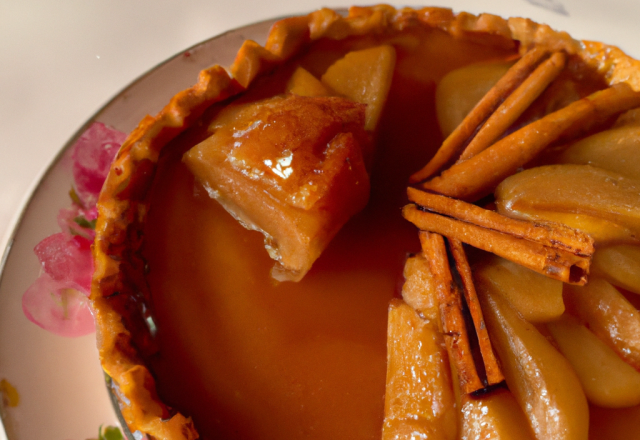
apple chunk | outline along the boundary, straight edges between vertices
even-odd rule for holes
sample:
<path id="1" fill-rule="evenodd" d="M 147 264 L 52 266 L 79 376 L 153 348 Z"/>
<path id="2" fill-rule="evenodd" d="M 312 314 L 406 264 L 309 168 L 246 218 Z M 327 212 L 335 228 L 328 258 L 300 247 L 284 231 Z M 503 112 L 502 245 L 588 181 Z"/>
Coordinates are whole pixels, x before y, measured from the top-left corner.
<path id="1" fill-rule="evenodd" d="M 517 440 L 534 440 L 534 435 L 527 425 L 527 420 L 511 392 L 505 389 L 498 389 L 488 394 L 477 396 L 465 394 L 461 396 L 461 434 L 458 438 L 465 439 Z"/>
<path id="2" fill-rule="evenodd" d="M 369 179 L 365 165 L 366 158 L 371 156 L 369 135 L 364 131 L 364 105 L 342 98 L 304 97 L 289 95 L 271 98 L 251 104 L 239 104 L 228 106 L 215 119 L 209 128 L 213 134 L 185 154 L 183 161 L 208 193 L 247 228 L 261 231 L 265 236 L 265 244 L 270 256 L 278 262 L 271 275 L 279 281 L 301 279 L 344 223 L 367 204 L 369 193 Z"/>
<path id="3" fill-rule="evenodd" d="M 501 296 L 479 289 L 478 293 L 490 335 L 502 365 L 506 381 L 515 398 L 527 417 L 531 428 L 538 439 L 586 440 L 588 433 L 589 414 L 587 402 L 579 381 L 570 364 L 533 325 L 524 320 L 520 314 Z"/>
<path id="4" fill-rule="evenodd" d="M 287 83 L 286 92 L 301 96 L 315 97 L 320 96 L 327 96 L 336 95 L 332 91 L 322 84 L 322 82 L 305 69 L 299 66 L 298 66 Z"/>
<path id="5" fill-rule="evenodd" d="M 592 266 L 593 274 L 603 277 L 613 284 L 638 294 L 640 294 L 640 247 L 631 245 L 617 245 L 598 249 L 594 255 Z"/>
<path id="6" fill-rule="evenodd" d="M 564 294 L 565 303 L 568 311 L 588 326 L 591 331 L 613 349 L 617 354 L 638 371 L 640 371 L 640 312 L 614 287 L 603 279 L 592 277 L 586 285 L 581 287 L 569 285 L 565 285 Z"/>
<path id="7" fill-rule="evenodd" d="M 321 79 L 324 84 L 337 93 L 353 100 L 367 105 L 365 126 L 367 130 L 374 130 L 380 117 L 391 85 L 396 59 L 395 49 L 388 44 L 367 49 L 350 52 L 330 66 L 324 74 Z"/>
<path id="8" fill-rule="evenodd" d="M 600 132 L 585 138 L 571 145 L 560 157 L 561 163 L 588 164 L 619 173 L 631 178 L 640 179 L 640 126 L 624 126 Z"/>
<path id="9" fill-rule="evenodd" d="M 534 220 L 556 221 L 591 234 L 598 243 L 614 241 L 638 242 L 636 237 L 640 234 L 640 180 L 629 178 L 618 173 L 587 165 L 574 165 L 566 164 L 545 166 L 529 169 L 505 179 L 496 190 L 496 202 L 499 212 L 512 217 Z"/>
<path id="10" fill-rule="evenodd" d="M 585 327 L 569 316 L 565 316 L 560 320 L 546 324 L 561 351 L 572 365 L 581 382 L 585 393 L 590 403 L 605 407 L 627 407 L 640 404 L 640 373 L 626 363 L 610 348 Z"/>
<path id="11" fill-rule="evenodd" d="M 537 273 L 516 263 L 497 257 L 491 257 L 473 271 L 477 289 L 491 290 L 505 297 L 513 307 L 519 311 L 528 322 L 546 322 L 557 318 L 562 315 L 565 309 L 562 294 L 562 282 Z"/>
<path id="12" fill-rule="evenodd" d="M 451 134 L 454 130 L 481 99 L 504 75 L 514 63 L 510 62 L 486 62 L 469 65 L 452 71 L 442 78 L 436 89 L 436 111 L 439 124 L 444 136 Z"/>
<path id="13" fill-rule="evenodd" d="M 385 416 L 382 436 L 383 440 L 418 438 L 430 438 L 448 440 L 456 439 L 456 412 L 449 365 L 442 335 L 438 329 L 437 321 L 424 320 L 408 305 L 401 300 L 393 299 L 389 308 L 387 347 L 388 357 L 385 402 Z"/>
<path id="14" fill-rule="evenodd" d="M 435 294 L 429 292 L 436 292 L 437 286 L 426 257 L 421 253 L 408 258 L 405 264 L 403 273 L 405 280 L 402 289 L 402 297 L 404 301 L 426 319 L 438 322 L 440 314 L 438 300 Z"/>

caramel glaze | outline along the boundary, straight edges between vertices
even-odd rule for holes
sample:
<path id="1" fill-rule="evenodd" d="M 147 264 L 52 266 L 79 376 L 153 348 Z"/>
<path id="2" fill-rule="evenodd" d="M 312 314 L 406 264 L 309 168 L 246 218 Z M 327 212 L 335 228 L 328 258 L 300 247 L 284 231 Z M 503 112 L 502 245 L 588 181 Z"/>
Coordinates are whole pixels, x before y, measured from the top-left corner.
<path id="1" fill-rule="evenodd" d="M 614 409 L 598 407 L 594 405 L 590 405 L 590 418 L 589 439 L 624 440 L 640 440 L 640 430 L 637 429 L 640 425 L 640 405 L 627 408 L 618 408 Z"/>
<path id="2" fill-rule="evenodd" d="M 262 235 L 244 229 L 198 186 L 179 158 L 191 145 L 203 138 L 202 128 L 185 133 L 166 148 L 155 179 L 145 237 L 145 250 L 159 351 L 148 360 L 164 401 L 192 418 L 204 439 L 380 439 L 385 387 L 387 306 L 402 282 L 402 270 L 407 253 L 420 249 L 414 227 L 403 220 L 399 210 L 405 203 L 406 178 L 425 163 L 442 141 L 435 117 L 434 92 L 436 82 L 450 70 L 475 61 L 508 57 L 514 53 L 513 46 L 500 49 L 453 39 L 442 31 L 420 31 L 421 35 L 407 35 L 321 43 L 293 63 L 302 65 L 318 76 L 327 66 L 350 50 L 392 41 L 399 56 L 389 99 L 378 130 L 377 160 L 371 176 L 372 190 L 369 205 L 347 223 L 301 282 L 275 284 L 268 274 L 273 264 L 264 249 Z M 280 91 L 283 73 L 263 80 L 250 95 L 259 96 Z"/>

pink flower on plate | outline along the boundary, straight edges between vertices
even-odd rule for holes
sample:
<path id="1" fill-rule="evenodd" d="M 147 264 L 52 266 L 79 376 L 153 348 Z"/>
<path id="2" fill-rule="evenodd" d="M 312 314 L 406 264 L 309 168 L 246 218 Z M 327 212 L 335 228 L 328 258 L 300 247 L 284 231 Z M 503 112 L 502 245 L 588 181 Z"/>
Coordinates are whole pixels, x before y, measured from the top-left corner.
<path id="1" fill-rule="evenodd" d="M 90 240 L 93 241 L 95 234 L 95 222 L 97 218 L 97 210 L 95 206 L 88 209 L 84 209 L 80 206 L 74 203 L 71 207 L 66 209 L 64 208 L 59 211 L 57 218 L 59 226 L 63 232 L 73 235 L 81 236 Z"/>
<path id="2" fill-rule="evenodd" d="M 54 280 L 76 286 L 84 292 L 88 293 L 90 291 L 93 266 L 90 247 L 91 241 L 81 236 L 77 235 L 73 236 L 65 233 L 57 233 L 46 238 L 36 245 L 34 250 L 46 274 L 50 276 Z"/>
<path id="3" fill-rule="evenodd" d="M 114 158 L 120 146 L 126 138 L 126 134 L 112 129 L 101 123 L 94 123 L 83 133 L 74 146 L 72 151 L 73 171 L 77 194 L 85 207 L 95 206 L 97 198 L 109 170 L 110 165 Z"/>
<path id="4" fill-rule="evenodd" d="M 93 265 L 90 247 L 95 235 L 95 223 L 97 216 L 96 202 L 112 161 L 126 135 L 108 127 L 101 123 L 93 123 L 72 148 L 74 187 L 70 192 L 72 205 L 59 211 L 57 221 L 62 231 L 47 237 L 37 244 L 34 251 L 42 266 L 43 272 L 24 294 L 22 300 L 23 310 L 27 318 L 44 329 L 61 336 L 72 337 L 88 334 L 95 330 L 93 317 L 90 308 L 88 298 L 90 291 Z"/>
<path id="5" fill-rule="evenodd" d="M 68 337 L 73 337 L 85 335 L 95 331 L 94 320 L 89 305 L 87 295 L 64 281 L 57 281 L 44 272 L 27 290 L 23 295 L 22 302 L 23 311 L 28 319 L 46 330 L 58 335 Z"/>

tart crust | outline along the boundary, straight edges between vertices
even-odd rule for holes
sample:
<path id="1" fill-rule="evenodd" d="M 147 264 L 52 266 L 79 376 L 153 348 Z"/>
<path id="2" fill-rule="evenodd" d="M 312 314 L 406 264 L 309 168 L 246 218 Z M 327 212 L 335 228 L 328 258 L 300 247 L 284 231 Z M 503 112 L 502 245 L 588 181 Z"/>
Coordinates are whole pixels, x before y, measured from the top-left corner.
<path id="1" fill-rule="evenodd" d="M 160 152 L 170 141 L 193 124 L 208 107 L 243 92 L 261 75 L 284 63 L 321 38 L 337 40 L 370 34 L 393 35 L 415 27 L 434 28 L 447 32 L 455 38 L 498 47 L 517 47 L 521 54 L 534 46 L 543 46 L 577 55 L 609 83 L 627 82 L 636 90 L 640 90 L 640 63 L 624 54 L 620 49 L 600 43 L 574 40 L 567 33 L 554 31 L 548 26 L 523 18 L 503 18 L 489 14 L 474 15 L 442 8 L 398 9 L 385 5 L 369 7 L 351 7 L 346 18 L 331 9 L 322 9 L 305 16 L 286 18 L 275 23 L 263 47 L 252 41 L 245 41 L 230 69 L 214 66 L 202 71 L 195 85 L 175 95 L 164 109 L 155 116 L 146 116 L 125 141 L 112 165 L 98 202 L 98 218 L 93 252 L 95 267 L 91 296 L 96 319 L 98 348 L 103 369 L 114 380 L 124 418 L 132 431 L 139 431 L 155 438 L 172 439 L 196 439 L 198 435 L 191 419 L 170 409 L 158 399 L 154 379 L 143 360 L 145 354 L 154 352 L 153 330 L 146 304 L 151 297 L 145 278 L 145 262 L 141 255 L 143 240 L 142 230 L 149 207 L 147 194 L 153 180 Z"/>

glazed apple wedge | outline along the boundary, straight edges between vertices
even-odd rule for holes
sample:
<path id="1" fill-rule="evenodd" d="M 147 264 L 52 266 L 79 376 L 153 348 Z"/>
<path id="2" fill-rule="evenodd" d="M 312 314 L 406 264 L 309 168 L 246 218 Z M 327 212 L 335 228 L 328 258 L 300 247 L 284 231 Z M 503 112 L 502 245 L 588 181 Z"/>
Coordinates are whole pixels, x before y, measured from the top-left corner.
<path id="1" fill-rule="evenodd" d="M 209 128 L 212 135 L 185 154 L 184 162 L 211 197 L 215 199 L 246 228 L 263 232 L 268 254 L 277 262 L 271 273 L 277 281 L 300 281 L 344 223 L 367 204 L 369 193 L 369 169 L 373 160 L 373 145 L 369 133 L 374 132 L 388 94 L 395 64 L 395 51 L 392 46 L 384 45 L 364 50 L 350 52 L 330 66 L 321 81 L 300 66 L 294 71 L 285 87 L 287 94 L 248 104 L 231 105 L 219 114 Z"/>
<path id="2" fill-rule="evenodd" d="M 324 84 L 341 95 L 367 105 L 366 116 L 366 130 L 375 130 L 390 88 L 396 60 L 396 55 L 394 47 L 390 45 L 383 45 L 367 49 L 351 52 L 330 66 L 321 79 Z"/>
<path id="3" fill-rule="evenodd" d="M 288 92 L 300 96 L 314 97 L 321 96 L 331 96 L 335 94 L 324 85 L 320 80 L 316 78 L 307 70 L 300 66 L 298 66 L 287 83 L 286 90 Z"/>
<path id="4" fill-rule="evenodd" d="M 640 179 L 640 126 L 629 124 L 600 132 L 583 139 L 573 144 L 562 153 L 559 158 L 561 163 L 582 164 L 588 164 L 619 173 L 631 178 Z"/>
<path id="5" fill-rule="evenodd" d="M 565 309 L 562 294 L 563 290 L 561 282 L 544 276 L 522 266 L 502 258 L 494 257 L 489 259 L 478 267 L 474 273 L 477 290 L 487 290 L 504 297 L 529 322 L 546 322 L 556 319 L 562 315 Z"/>
<path id="6" fill-rule="evenodd" d="M 575 316 L 631 366 L 640 372 L 640 312 L 614 287 L 606 281 L 600 278 L 593 277 L 587 285 L 581 287 L 565 286 L 564 293 L 564 299 L 568 311 Z"/>
<path id="7" fill-rule="evenodd" d="M 385 417 L 382 435 L 383 440 L 411 438 L 433 438 L 445 440 L 453 440 L 456 436 L 456 418 L 453 393 L 446 352 L 436 320 L 423 319 L 405 302 L 396 299 L 391 302 L 389 310 L 387 382 L 385 400 Z"/>
<path id="8" fill-rule="evenodd" d="M 589 402 L 602 407 L 617 408 L 634 406 L 640 404 L 640 373 L 622 360 L 614 351 L 574 318 L 566 314 L 561 320 L 546 324 L 548 329 L 564 355 L 569 361 L 579 378 L 586 396 Z"/>
<path id="9" fill-rule="evenodd" d="M 486 62 L 469 65 L 455 70 L 446 75 L 438 84 L 436 91 L 436 112 L 439 124 L 444 136 L 450 135 L 459 125 L 481 99 L 498 81 L 509 69 L 513 62 Z"/>
<path id="10" fill-rule="evenodd" d="M 502 365 L 507 384 L 525 414 L 537 439 L 547 439 L 586 440 L 589 413 L 586 399 L 578 378 L 568 362 L 532 324 L 524 320 L 505 298 L 488 291 L 479 290 L 478 295 L 485 312 L 486 323 Z"/>
<path id="11" fill-rule="evenodd" d="M 629 245 L 616 245 L 599 249 L 594 255 L 593 266 L 593 274 L 605 279 L 614 285 L 626 289 L 635 293 L 640 294 L 640 272 L 637 271 L 640 266 L 640 247 Z"/>
<path id="12" fill-rule="evenodd" d="M 390 302 L 388 314 L 387 366 L 384 419 L 382 440 L 412 438 L 434 438 L 448 440 L 456 438 L 456 410 L 449 363 L 443 335 L 439 327 L 439 310 L 435 282 L 429 268 L 427 260 L 422 253 L 408 259 L 404 271 L 405 281 L 402 288 L 403 300 L 395 299 Z"/>
<path id="13" fill-rule="evenodd" d="M 640 181 L 615 172 L 589 165 L 566 165 L 552 165 L 529 169 L 505 179 L 498 187 L 495 194 L 498 211 L 511 217 L 538 220 L 559 222 L 590 234 L 599 243 L 615 242 L 627 242 L 636 243 L 640 232 Z"/>
<path id="14" fill-rule="evenodd" d="M 478 396 L 473 396 L 466 394 L 460 395 L 459 405 L 461 416 L 460 436 L 457 438 L 466 439 L 515 440 L 535 440 L 532 431 L 527 428 L 527 421 L 525 415 L 518 405 L 511 392 L 505 389 L 498 389 L 491 393 Z"/>
<path id="15" fill-rule="evenodd" d="M 231 105 L 220 113 L 210 126 L 211 136 L 187 152 L 183 159 L 187 166 L 210 195 L 247 228 L 260 231 L 265 235 L 265 246 L 270 255 L 277 262 L 272 271 L 274 279 L 297 281 L 302 278 L 343 224 L 366 205 L 369 195 L 369 179 L 365 165 L 365 154 L 369 151 L 369 135 L 364 131 L 365 106 L 343 98 L 331 97 L 306 97 L 287 95 L 247 104 Z"/>

